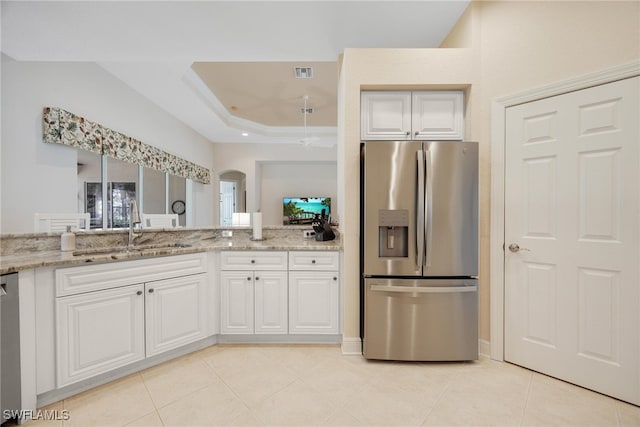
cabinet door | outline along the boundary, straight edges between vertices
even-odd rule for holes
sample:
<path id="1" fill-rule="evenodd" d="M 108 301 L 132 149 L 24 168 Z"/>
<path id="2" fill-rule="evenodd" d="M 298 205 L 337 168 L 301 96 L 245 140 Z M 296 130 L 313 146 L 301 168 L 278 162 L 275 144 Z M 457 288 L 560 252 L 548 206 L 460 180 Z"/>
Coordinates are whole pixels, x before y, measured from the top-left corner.
<path id="1" fill-rule="evenodd" d="M 249 271 L 222 271 L 221 274 L 221 334 L 252 334 L 254 331 L 254 307 L 253 272 Z"/>
<path id="2" fill-rule="evenodd" d="M 147 357 L 202 339 L 207 336 L 206 323 L 206 291 L 207 287 L 205 273 L 145 283 L 146 319 L 146 351 Z"/>
<path id="3" fill-rule="evenodd" d="M 305 271 L 289 272 L 289 334 L 339 334 L 339 284 L 337 272 Z"/>
<path id="4" fill-rule="evenodd" d="M 254 276 L 255 308 L 255 333 L 260 334 L 277 333 L 286 334 L 288 329 L 288 298 L 287 275 L 285 271 L 281 272 L 269 271 L 255 271 Z"/>
<path id="5" fill-rule="evenodd" d="M 144 286 L 140 284 L 58 298 L 56 300 L 57 377 L 57 386 L 61 387 L 114 369 L 145 358 L 144 325 Z"/>
<path id="6" fill-rule="evenodd" d="M 402 92 L 384 91 L 369 91 L 361 93 L 361 138 L 364 140 L 402 140 L 411 139 L 411 92 L 406 91 Z"/>
<path id="7" fill-rule="evenodd" d="M 412 92 L 412 139 L 421 140 L 463 140 L 464 134 L 464 99 L 462 91 L 421 91 L 423 92 Z"/>

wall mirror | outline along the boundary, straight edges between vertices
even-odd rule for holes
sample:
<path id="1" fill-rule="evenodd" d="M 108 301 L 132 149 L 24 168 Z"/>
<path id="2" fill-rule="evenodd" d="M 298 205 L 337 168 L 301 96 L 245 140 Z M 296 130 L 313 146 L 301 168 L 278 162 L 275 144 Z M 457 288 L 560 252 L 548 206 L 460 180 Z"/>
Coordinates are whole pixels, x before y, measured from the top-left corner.
<path id="1" fill-rule="evenodd" d="M 86 212 L 90 214 L 91 220 L 91 229 L 108 229 L 127 228 L 129 224 L 129 209 L 131 200 L 136 200 L 141 212 L 150 214 L 179 213 L 179 226 L 186 226 L 184 211 L 175 213 L 171 206 L 179 206 L 175 201 L 185 202 L 186 196 L 186 179 L 153 169 L 83 150 L 77 150 L 78 156 L 77 165 L 78 187 L 77 185 L 78 203 L 77 212 Z"/>
<path id="2" fill-rule="evenodd" d="M 129 226 L 130 202 L 135 199 L 141 213 L 179 214 L 179 225 L 186 226 L 187 188 L 187 179 L 206 184 L 210 183 L 210 173 L 208 169 L 123 134 L 59 108 L 45 107 L 43 111 L 43 142 L 68 146 L 77 148 L 77 186 L 78 202 L 77 211 L 90 213 L 92 229 L 120 228 Z"/>
<path id="3" fill-rule="evenodd" d="M 246 213 L 246 174 L 240 171 L 233 170 L 223 172 L 219 175 L 220 213 L 220 226 L 244 225 L 247 226 L 250 224 L 244 224 L 241 216 L 236 214 Z M 236 220 L 234 224 L 234 213 Z"/>
<path id="4" fill-rule="evenodd" d="M 143 188 L 142 192 L 143 200 L 142 207 L 143 213 L 154 214 L 164 214 L 166 211 L 166 206 L 167 202 L 166 197 L 166 174 L 160 171 L 145 167 L 143 169 Z"/>

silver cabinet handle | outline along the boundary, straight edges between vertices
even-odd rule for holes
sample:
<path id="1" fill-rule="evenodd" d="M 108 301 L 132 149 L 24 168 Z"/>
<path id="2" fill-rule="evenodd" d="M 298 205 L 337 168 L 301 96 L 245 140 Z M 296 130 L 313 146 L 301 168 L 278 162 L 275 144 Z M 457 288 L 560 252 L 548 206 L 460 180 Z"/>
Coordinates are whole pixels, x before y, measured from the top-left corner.
<path id="1" fill-rule="evenodd" d="M 410 131 L 407 131 L 406 134 L 406 136 L 410 136 Z"/>
<path id="2" fill-rule="evenodd" d="M 153 293 L 154 291 L 154 289 L 152 288 L 148 290 L 149 293 Z"/>
<path id="3" fill-rule="evenodd" d="M 400 293 L 450 293 L 473 292 L 477 291 L 477 285 L 469 286 L 429 287 L 420 287 L 398 286 L 372 285 L 370 286 L 371 291 L 393 292 Z"/>
<path id="4" fill-rule="evenodd" d="M 521 251 L 530 251 L 530 249 L 525 248 L 521 248 L 517 243 L 513 243 L 509 245 L 508 248 L 510 251 L 515 253 Z"/>
<path id="5" fill-rule="evenodd" d="M 142 295 L 143 292 L 141 291 L 137 291 L 136 294 L 138 295 Z"/>

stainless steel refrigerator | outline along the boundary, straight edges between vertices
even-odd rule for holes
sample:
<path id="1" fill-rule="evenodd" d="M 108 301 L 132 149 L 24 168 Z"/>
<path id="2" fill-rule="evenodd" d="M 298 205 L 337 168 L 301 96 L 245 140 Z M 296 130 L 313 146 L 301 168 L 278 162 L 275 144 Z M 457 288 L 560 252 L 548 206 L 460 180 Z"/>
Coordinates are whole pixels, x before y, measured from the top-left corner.
<path id="1" fill-rule="evenodd" d="M 363 354 L 367 359 L 431 361 L 473 360 L 478 358 L 478 149 L 477 142 L 447 141 L 364 141 L 361 145 L 361 246 Z"/>

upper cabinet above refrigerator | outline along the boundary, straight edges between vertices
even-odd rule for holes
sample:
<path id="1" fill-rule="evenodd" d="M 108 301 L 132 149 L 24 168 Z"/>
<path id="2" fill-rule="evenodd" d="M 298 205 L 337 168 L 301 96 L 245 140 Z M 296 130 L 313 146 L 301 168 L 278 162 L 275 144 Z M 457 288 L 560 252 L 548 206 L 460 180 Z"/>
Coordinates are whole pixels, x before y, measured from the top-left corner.
<path id="1" fill-rule="evenodd" d="M 361 96 L 361 140 L 464 140 L 464 96 L 463 91 L 362 91 Z"/>

